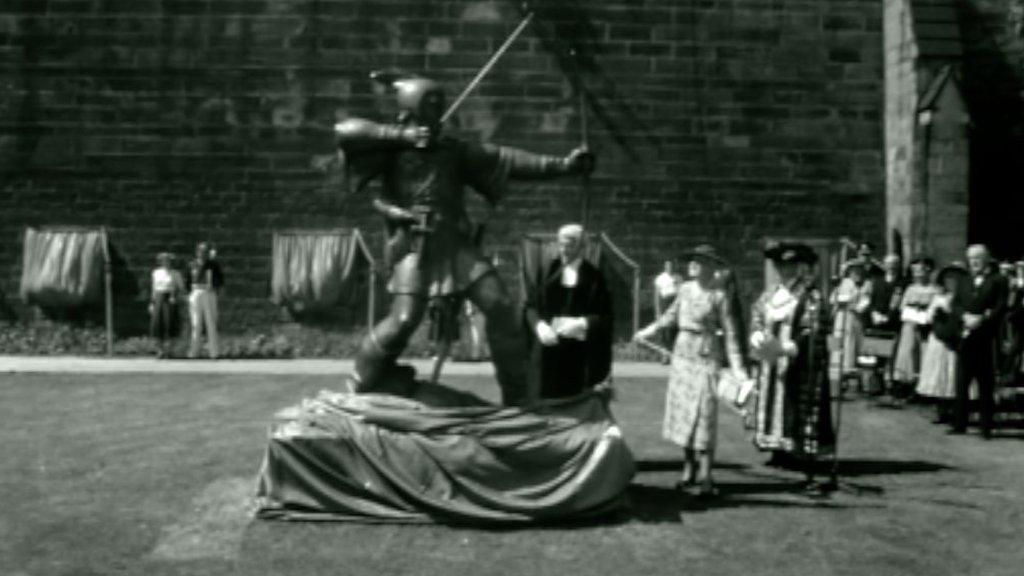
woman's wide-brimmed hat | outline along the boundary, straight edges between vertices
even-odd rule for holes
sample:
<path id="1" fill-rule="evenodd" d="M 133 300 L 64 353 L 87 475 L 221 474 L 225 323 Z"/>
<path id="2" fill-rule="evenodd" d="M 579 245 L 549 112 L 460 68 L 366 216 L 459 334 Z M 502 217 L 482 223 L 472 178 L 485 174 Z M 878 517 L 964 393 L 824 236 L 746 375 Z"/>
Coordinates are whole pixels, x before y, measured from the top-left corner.
<path id="1" fill-rule="evenodd" d="M 966 278 L 970 277 L 970 273 L 966 265 L 960 262 L 954 262 L 945 266 L 939 270 L 936 276 L 936 282 L 940 284 L 944 282 L 946 277 L 952 274 Z"/>
<path id="2" fill-rule="evenodd" d="M 681 261 L 685 262 L 694 261 L 711 264 L 715 266 L 727 266 L 728 262 L 718 255 L 714 247 L 708 244 L 700 244 L 689 249 L 683 252 L 681 256 Z"/>
<path id="3" fill-rule="evenodd" d="M 918 256 L 911 260 L 910 262 L 910 266 L 919 265 L 923 266 L 929 269 L 934 269 L 936 264 L 934 260 L 927 256 Z"/>
<path id="4" fill-rule="evenodd" d="M 764 249 L 764 254 L 765 258 L 777 263 L 804 263 L 811 264 L 815 263 L 818 259 L 817 253 L 809 246 L 805 244 L 794 242 L 780 242 L 771 244 Z"/>
<path id="5" fill-rule="evenodd" d="M 843 262 L 840 268 L 841 275 L 845 276 L 851 272 L 857 270 L 855 271 L 865 272 L 868 268 L 868 264 L 861 258 L 854 258 Z"/>

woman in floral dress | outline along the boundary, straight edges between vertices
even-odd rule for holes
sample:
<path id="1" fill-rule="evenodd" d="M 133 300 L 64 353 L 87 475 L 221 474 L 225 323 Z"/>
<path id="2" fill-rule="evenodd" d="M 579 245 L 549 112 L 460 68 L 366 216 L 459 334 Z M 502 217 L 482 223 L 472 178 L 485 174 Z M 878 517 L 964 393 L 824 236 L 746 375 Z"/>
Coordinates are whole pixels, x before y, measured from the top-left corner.
<path id="1" fill-rule="evenodd" d="M 748 380 L 741 349 L 738 316 L 725 292 L 716 286 L 713 280 L 715 268 L 723 263 L 710 246 L 699 246 L 687 254 L 689 279 L 681 285 L 674 301 L 658 319 L 637 333 L 636 338 L 647 339 L 656 335 L 660 328 L 678 327 L 672 355 L 662 436 L 684 449 L 684 466 L 678 489 L 694 484 L 700 484 L 698 496 L 707 497 L 716 494 L 712 474 L 712 464 L 716 441 L 717 405 L 717 387 L 722 366 L 726 363 L 738 379 Z"/>

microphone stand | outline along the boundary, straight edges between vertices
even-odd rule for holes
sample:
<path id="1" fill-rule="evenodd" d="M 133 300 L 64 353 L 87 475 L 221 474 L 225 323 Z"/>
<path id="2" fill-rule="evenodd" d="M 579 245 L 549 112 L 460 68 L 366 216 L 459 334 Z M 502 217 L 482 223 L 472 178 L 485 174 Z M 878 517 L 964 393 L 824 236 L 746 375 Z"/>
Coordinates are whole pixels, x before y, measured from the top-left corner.
<path id="1" fill-rule="evenodd" d="M 860 495 L 867 493 L 879 494 L 883 491 L 879 487 L 861 485 L 845 482 L 840 479 L 840 462 L 839 458 L 840 436 L 842 428 L 843 402 L 843 363 L 845 359 L 846 326 L 851 310 L 847 308 L 844 312 L 840 324 L 838 367 L 838 377 L 834 395 L 831 380 L 826 372 L 826 382 L 829 388 L 829 405 L 834 406 L 833 433 L 833 446 L 828 481 L 824 487 L 828 492 L 842 492 L 847 494 Z M 825 318 L 832 318 L 833 310 L 828 301 L 823 298 L 819 297 L 820 305 L 823 309 Z M 811 337 L 815 338 L 822 313 L 817 311 L 811 325 Z M 814 378 L 814 359 L 816 347 L 812 342 L 809 355 L 809 366 L 811 378 Z"/>

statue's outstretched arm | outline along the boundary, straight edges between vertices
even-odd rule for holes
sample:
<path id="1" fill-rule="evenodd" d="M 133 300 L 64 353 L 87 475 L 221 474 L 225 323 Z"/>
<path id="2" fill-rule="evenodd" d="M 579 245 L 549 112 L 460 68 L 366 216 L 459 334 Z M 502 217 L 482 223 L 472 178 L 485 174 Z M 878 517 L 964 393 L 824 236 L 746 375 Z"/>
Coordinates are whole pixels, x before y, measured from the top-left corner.
<path id="1" fill-rule="evenodd" d="M 419 147 L 425 146 L 430 138 L 429 129 L 425 127 L 396 124 L 383 124 L 360 118 L 350 118 L 336 124 L 334 130 L 338 147 L 344 150 L 353 152 L 373 150 L 382 148 Z"/>
<path id="2" fill-rule="evenodd" d="M 493 204 L 503 196 L 508 180 L 545 179 L 577 174 L 588 173 L 594 166 L 592 154 L 582 147 L 574 150 L 566 157 L 538 154 L 515 148 L 486 144 L 482 145 L 473 144 L 464 147 L 462 164 L 467 182 Z"/>
<path id="3" fill-rule="evenodd" d="M 594 156 L 583 147 L 575 149 L 566 156 L 557 156 L 538 154 L 511 147 L 499 147 L 500 153 L 509 168 L 509 177 L 515 179 L 539 179 L 587 173 L 593 170 L 594 164 Z"/>

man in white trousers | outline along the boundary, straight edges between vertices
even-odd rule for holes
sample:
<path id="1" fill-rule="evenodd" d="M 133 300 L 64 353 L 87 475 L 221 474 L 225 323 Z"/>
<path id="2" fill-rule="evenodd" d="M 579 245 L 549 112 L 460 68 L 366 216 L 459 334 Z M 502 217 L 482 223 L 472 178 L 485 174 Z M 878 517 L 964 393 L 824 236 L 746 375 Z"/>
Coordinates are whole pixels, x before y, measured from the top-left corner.
<path id="1" fill-rule="evenodd" d="M 210 359 L 218 358 L 217 330 L 218 310 L 217 294 L 223 283 L 223 274 L 218 262 L 214 258 L 214 254 L 207 242 L 199 242 L 196 248 L 196 258 L 190 262 L 188 275 L 189 291 L 188 301 L 191 326 L 191 335 L 189 357 L 196 358 L 199 352 L 202 336 L 205 328 Z"/>

